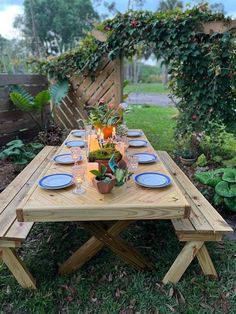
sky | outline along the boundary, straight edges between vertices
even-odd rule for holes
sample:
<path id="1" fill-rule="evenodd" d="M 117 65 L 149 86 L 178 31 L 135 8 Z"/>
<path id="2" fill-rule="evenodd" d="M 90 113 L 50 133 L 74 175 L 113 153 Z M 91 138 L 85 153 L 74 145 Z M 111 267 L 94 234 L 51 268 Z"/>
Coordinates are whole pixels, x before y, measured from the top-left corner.
<path id="1" fill-rule="evenodd" d="M 9 39 L 16 38 L 20 35 L 17 30 L 13 29 L 13 22 L 16 16 L 23 12 L 23 4 L 22 6 L 24 0 L 0 0 L 0 34 L 4 37 Z M 235 18 L 236 18 L 236 0 L 223 0 L 221 1 L 224 5 L 224 7 L 227 14 Z M 146 0 L 143 9 L 150 10 L 156 10 L 157 6 L 158 6 L 159 0 Z M 116 6 L 119 11 L 124 12 L 127 8 L 127 4 L 128 0 L 116 0 Z M 184 3 L 195 3 L 195 1 L 191 0 L 183 0 Z M 221 2 L 218 0 L 209 0 L 210 3 Z M 109 0 L 106 1 L 109 2 Z"/>

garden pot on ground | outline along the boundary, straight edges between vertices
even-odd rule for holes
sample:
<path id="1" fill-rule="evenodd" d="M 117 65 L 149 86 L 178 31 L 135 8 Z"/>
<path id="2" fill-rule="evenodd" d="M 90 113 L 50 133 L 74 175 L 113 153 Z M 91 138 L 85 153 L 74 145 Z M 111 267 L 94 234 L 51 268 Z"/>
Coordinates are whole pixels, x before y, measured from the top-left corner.
<path id="1" fill-rule="evenodd" d="M 115 186 L 116 180 L 114 175 L 106 173 L 106 177 L 109 177 L 111 179 L 109 183 L 102 181 L 98 181 L 95 176 L 92 180 L 93 182 L 93 184 L 101 194 L 106 194 L 110 193 L 114 186 Z"/>
<path id="2" fill-rule="evenodd" d="M 186 166 L 190 166 L 194 164 L 195 163 L 197 159 L 195 158 L 188 158 L 180 157 L 180 160 L 182 164 Z"/>

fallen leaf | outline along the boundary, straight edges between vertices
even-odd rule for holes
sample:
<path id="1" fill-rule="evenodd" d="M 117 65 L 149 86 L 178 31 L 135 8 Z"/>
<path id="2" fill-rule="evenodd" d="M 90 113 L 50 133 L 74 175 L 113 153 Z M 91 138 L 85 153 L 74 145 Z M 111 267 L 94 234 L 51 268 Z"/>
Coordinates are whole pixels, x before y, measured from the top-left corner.
<path id="1" fill-rule="evenodd" d="M 108 280 L 110 283 L 112 280 L 112 275 L 113 274 L 109 273 Z"/>

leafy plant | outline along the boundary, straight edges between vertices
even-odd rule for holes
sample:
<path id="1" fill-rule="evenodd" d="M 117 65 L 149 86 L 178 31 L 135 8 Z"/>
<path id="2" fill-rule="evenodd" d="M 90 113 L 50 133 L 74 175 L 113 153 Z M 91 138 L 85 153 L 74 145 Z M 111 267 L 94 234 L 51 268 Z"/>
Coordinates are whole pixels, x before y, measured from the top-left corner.
<path id="1" fill-rule="evenodd" d="M 96 180 L 101 181 L 103 181 L 105 183 L 109 183 L 111 182 L 111 178 L 108 176 L 106 176 L 107 168 L 106 166 L 102 164 L 101 166 L 101 170 L 100 171 L 98 170 L 92 170 L 90 171 L 94 176 L 95 174 Z"/>
<path id="2" fill-rule="evenodd" d="M 107 104 L 105 103 L 104 99 L 100 99 L 98 103 L 94 106 L 87 107 L 87 108 L 89 112 L 89 122 L 96 127 L 109 126 L 116 125 L 121 123 L 123 118 L 123 114 L 124 110 L 122 106 L 120 104 L 117 108 L 113 103 Z"/>
<path id="3" fill-rule="evenodd" d="M 203 154 L 201 154 L 198 158 L 196 162 L 196 165 L 202 167 L 206 166 L 208 162 L 206 156 Z"/>
<path id="4" fill-rule="evenodd" d="M 21 165 L 25 165 L 36 156 L 36 155 L 43 147 L 43 145 L 39 143 L 30 143 L 26 145 L 20 140 L 13 140 L 5 145 L 5 147 L 0 153 L 0 160 L 8 159 L 16 164 Z"/>
<path id="5" fill-rule="evenodd" d="M 223 203 L 231 210 L 236 212 L 236 169 L 224 168 L 220 168 L 215 170 L 211 170 L 207 172 L 196 173 L 195 176 L 196 179 L 203 184 L 213 187 L 215 192 L 213 199 L 215 205 L 219 205 Z"/>
<path id="6" fill-rule="evenodd" d="M 25 90 L 17 85 L 14 85 L 10 87 L 10 92 L 9 96 L 11 100 L 14 104 L 17 107 L 21 110 L 27 113 L 36 124 L 39 128 L 41 130 L 45 129 L 46 127 L 45 123 L 44 110 L 45 106 L 49 103 L 50 99 L 50 95 L 48 90 L 45 90 L 40 92 L 34 97 Z M 33 111 L 37 111 L 40 112 L 41 116 L 41 123 L 39 123 L 37 118 L 34 117 Z"/>
<path id="7" fill-rule="evenodd" d="M 107 40 L 101 43 L 90 35 L 86 36 L 75 49 L 50 60 L 37 61 L 38 66 L 42 73 L 48 73 L 56 78 L 64 79 L 77 74 L 93 74 L 103 63 L 105 55 L 111 60 L 123 57 L 130 58 L 137 54 L 144 53 L 149 49 L 158 57 L 165 56 L 165 62 L 169 63 L 170 84 L 171 92 L 178 100 L 177 107 L 179 111 L 176 134 L 182 136 L 187 133 L 200 132 L 206 131 L 209 136 L 214 126 L 210 121 L 221 121 L 226 125 L 230 125 L 236 119 L 235 82 L 235 72 L 236 68 L 235 55 L 235 42 L 233 32 L 229 31 L 222 33 L 204 34 L 200 25 L 210 21 L 218 21 L 227 22 L 227 18 L 222 14 L 213 14 L 206 4 L 200 4 L 182 12 L 176 10 L 165 12 L 129 11 L 123 14 L 119 13 L 113 18 L 109 19 L 98 25 L 97 29 L 105 33 Z"/>
<path id="8" fill-rule="evenodd" d="M 68 94 L 69 90 L 69 84 L 68 80 L 64 79 L 64 80 L 59 81 L 56 83 L 51 85 L 50 89 L 49 90 L 51 96 L 52 102 L 53 104 L 58 105 L 59 105 L 64 97 Z"/>

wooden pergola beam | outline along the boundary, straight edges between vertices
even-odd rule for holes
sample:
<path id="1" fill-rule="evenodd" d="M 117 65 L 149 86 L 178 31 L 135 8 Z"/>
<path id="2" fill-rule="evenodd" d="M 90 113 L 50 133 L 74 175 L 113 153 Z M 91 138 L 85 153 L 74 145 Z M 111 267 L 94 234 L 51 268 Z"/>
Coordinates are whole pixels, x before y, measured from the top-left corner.
<path id="1" fill-rule="evenodd" d="M 202 23 L 203 31 L 203 32 L 207 34 L 216 33 L 222 33 L 227 32 L 233 29 L 234 27 L 236 30 L 236 20 L 232 20 L 227 22 L 225 21 L 213 21 L 207 22 L 203 24 Z"/>

